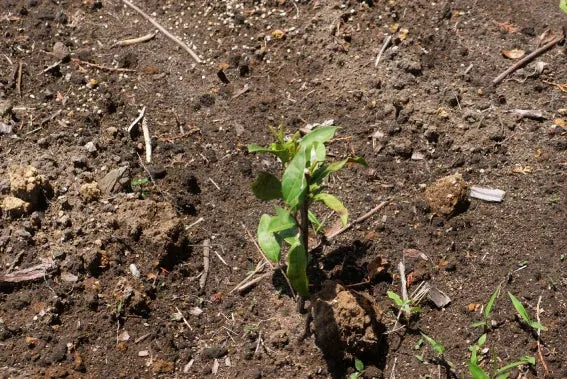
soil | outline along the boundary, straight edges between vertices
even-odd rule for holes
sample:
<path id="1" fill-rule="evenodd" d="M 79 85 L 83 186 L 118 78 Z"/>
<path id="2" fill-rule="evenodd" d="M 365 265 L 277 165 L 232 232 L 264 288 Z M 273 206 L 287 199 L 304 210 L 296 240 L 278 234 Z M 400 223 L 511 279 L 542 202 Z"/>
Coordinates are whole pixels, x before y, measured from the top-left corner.
<path id="1" fill-rule="evenodd" d="M 5 377 L 101 377 L 342 378 L 354 373 L 356 357 L 365 363 L 364 377 L 468 377 L 469 349 L 484 331 L 471 327 L 500 283 L 503 288 L 488 319 L 487 342 L 480 365 L 489 371 L 527 355 L 536 358 L 535 366 L 515 368 L 510 376 L 567 378 L 567 232 L 567 153 L 566 112 L 567 48 L 560 43 L 494 87 L 491 80 L 514 63 L 500 52 L 513 49 L 535 50 L 545 29 L 559 35 L 567 18 L 554 1 L 444 1 L 266 0 L 136 1 L 138 6 L 199 53 L 201 64 L 160 32 L 148 42 L 120 47 L 116 41 L 146 35 L 156 28 L 120 0 L 3 0 L 0 5 L 0 194 L 2 205 L 0 240 L 0 370 Z M 352 221 L 386 199 L 389 205 L 314 251 L 309 270 L 312 298 L 305 303 L 310 315 L 299 313 L 281 271 L 262 271 L 268 275 L 242 293 L 232 290 L 263 260 L 250 237 L 261 215 L 275 205 L 254 199 L 250 186 L 258 171 L 280 172 L 280 163 L 268 156 L 248 154 L 246 144 L 271 142 L 268 126 L 283 124 L 288 133 L 329 120 L 342 128 L 327 149 L 336 160 L 354 154 L 365 158 L 370 168 L 349 166 L 329 180 L 328 187 L 348 206 Z M 452 299 L 442 310 L 427 298 L 419 304 L 422 312 L 396 323 L 398 312 L 386 291 L 402 294 L 398 263 L 404 260 L 410 294 L 424 280 Z M 441 186 L 424 192 L 439 179 L 459 173 L 461 191 L 472 185 L 505 190 L 504 201 L 495 203 L 442 192 Z M 512 292 L 545 327 L 538 350 L 537 336 L 517 317 L 506 292 Z M 152 158 L 147 163 L 142 129 L 126 130 L 144 106 L 152 143 Z M 441 360 L 419 332 L 446 346 Z M 210 240 L 209 270 L 205 280 L 204 241 Z M 376 66 L 376 57 L 390 34 L 392 38 Z M 542 115 L 518 115 L 516 109 L 540 111 Z"/>

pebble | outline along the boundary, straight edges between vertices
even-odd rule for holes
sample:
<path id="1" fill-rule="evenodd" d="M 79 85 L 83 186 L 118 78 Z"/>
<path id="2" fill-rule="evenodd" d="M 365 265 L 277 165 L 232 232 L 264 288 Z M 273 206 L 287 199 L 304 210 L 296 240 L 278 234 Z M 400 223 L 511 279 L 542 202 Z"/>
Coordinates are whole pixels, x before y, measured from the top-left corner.
<path id="1" fill-rule="evenodd" d="M 205 348 L 202 353 L 203 357 L 207 359 L 217 359 L 222 357 L 228 354 L 228 349 L 225 347 L 208 347 L 210 348 Z"/>
<path id="2" fill-rule="evenodd" d="M 53 54 L 57 59 L 62 60 L 63 60 L 69 56 L 69 50 L 67 46 L 66 47 L 64 43 L 57 41 L 53 46 L 52 50 Z"/>
<path id="3" fill-rule="evenodd" d="M 13 106 L 13 104 L 11 100 L 0 100 L 0 117 L 4 117 L 6 115 L 11 113 Z"/>

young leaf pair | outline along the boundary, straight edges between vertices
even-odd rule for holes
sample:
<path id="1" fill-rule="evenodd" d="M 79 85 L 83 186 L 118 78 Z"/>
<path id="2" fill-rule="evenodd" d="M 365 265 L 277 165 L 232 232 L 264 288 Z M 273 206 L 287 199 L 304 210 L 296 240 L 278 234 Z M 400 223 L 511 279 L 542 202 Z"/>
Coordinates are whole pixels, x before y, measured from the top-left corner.
<path id="1" fill-rule="evenodd" d="M 307 223 L 312 222 L 318 231 L 322 225 L 308 207 L 315 201 L 319 201 L 338 214 L 344 227 L 348 221 L 348 210 L 337 197 L 324 191 L 323 181 L 332 173 L 340 171 L 349 161 L 367 165 L 363 158 L 349 158 L 328 164 L 325 143 L 333 138 L 338 127 L 334 126 L 319 128 L 302 137 L 299 133 L 286 140 L 284 130 L 281 125 L 279 129 L 271 128 L 277 140 L 266 148 L 253 144 L 248 146 L 248 151 L 274 154 L 282 163 L 284 170 L 280 180 L 271 173 L 260 173 L 252 185 L 255 196 L 262 200 L 283 200 L 284 207 L 276 207 L 276 215 L 263 214 L 260 219 L 257 231 L 258 244 L 266 256 L 274 262 L 279 262 L 283 244 L 288 244 L 287 265 L 287 275 L 294 289 L 302 296 L 308 296 L 307 263 Z"/>

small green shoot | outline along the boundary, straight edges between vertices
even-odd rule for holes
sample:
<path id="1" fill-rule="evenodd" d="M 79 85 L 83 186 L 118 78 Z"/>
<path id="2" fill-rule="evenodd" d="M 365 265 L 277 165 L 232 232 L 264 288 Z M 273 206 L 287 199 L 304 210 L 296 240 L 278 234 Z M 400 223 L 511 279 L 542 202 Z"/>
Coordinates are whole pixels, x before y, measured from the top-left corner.
<path id="1" fill-rule="evenodd" d="M 501 292 L 502 283 L 500 283 L 494 292 L 491 296 L 483 311 L 483 320 L 475 323 L 471 324 L 471 327 L 478 327 L 482 326 L 486 331 L 490 326 L 491 319 L 490 314 L 497 298 L 498 298 Z"/>
<path id="2" fill-rule="evenodd" d="M 404 301 L 399 295 L 392 291 L 387 291 L 387 295 L 390 299 L 394 301 L 395 304 L 398 309 L 403 312 L 407 315 L 418 313 L 422 311 L 419 307 L 412 306 L 413 302 L 411 299 Z"/>
<path id="3" fill-rule="evenodd" d="M 560 0 L 559 6 L 561 10 L 562 9 L 565 12 L 567 12 L 567 0 Z"/>
<path id="4" fill-rule="evenodd" d="M 476 344 L 470 347 L 471 355 L 468 365 L 469 372 L 473 379 L 507 379 L 512 369 L 526 364 L 533 365 L 535 364 L 535 357 L 523 356 L 517 361 L 506 365 L 498 369 L 495 368 L 491 376 L 480 365 L 480 360 L 478 357 L 478 353 L 486 342 L 487 335 L 483 334 L 478 340 Z"/>
<path id="5" fill-rule="evenodd" d="M 354 363 L 356 372 L 352 373 L 349 375 L 349 379 L 357 379 L 361 377 L 363 375 L 365 367 L 362 361 L 356 358 Z"/>
<path id="6" fill-rule="evenodd" d="M 141 186 L 148 183 L 149 181 L 149 179 L 147 178 L 139 178 L 137 179 L 133 179 L 131 182 L 131 186 Z"/>
<path id="7" fill-rule="evenodd" d="M 545 331 L 548 329 L 538 322 L 531 319 L 527 311 L 520 301 L 512 294 L 509 291 L 508 294 L 513 305 L 521 319 L 529 326 L 537 331 Z"/>

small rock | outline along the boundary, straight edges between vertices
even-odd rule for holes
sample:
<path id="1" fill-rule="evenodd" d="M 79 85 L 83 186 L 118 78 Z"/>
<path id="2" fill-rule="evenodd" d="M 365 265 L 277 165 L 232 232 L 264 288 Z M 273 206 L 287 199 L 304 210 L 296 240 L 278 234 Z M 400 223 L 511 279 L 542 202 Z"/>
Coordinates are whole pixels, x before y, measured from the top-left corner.
<path id="1" fill-rule="evenodd" d="M 466 198 L 468 189 L 468 185 L 459 173 L 441 178 L 426 188 L 425 193 L 425 199 L 429 206 L 432 212 L 440 216 L 447 216 L 453 214 L 457 210 L 458 206 L 463 204 Z"/>
<path id="2" fill-rule="evenodd" d="M 37 143 L 39 147 L 44 148 L 50 147 L 49 146 L 49 142 L 47 138 L 43 137 L 43 138 L 38 139 Z"/>
<path id="3" fill-rule="evenodd" d="M 381 370 L 375 366 L 372 365 L 364 367 L 364 371 L 363 378 L 367 379 L 371 379 L 375 378 L 377 379 L 381 379 L 384 377 L 383 374 L 382 370 Z"/>
<path id="4" fill-rule="evenodd" d="M 121 168 L 114 169 L 109 172 L 99 181 L 100 188 L 105 194 L 109 195 L 113 193 L 118 192 L 125 187 L 121 183 L 120 179 L 126 178 L 126 184 L 129 183 L 128 172 L 128 167 L 119 167 Z"/>
<path id="5" fill-rule="evenodd" d="M 69 57 L 69 50 L 67 46 L 63 43 L 58 41 L 53 45 L 52 52 L 55 57 L 60 60 L 63 60 Z"/>
<path id="6" fill-rule="evenodd" d="M 411 157 L 413 150 L 412 142 L 408 139 L 401 137 L 399 138 L 395 138 L 391 140 L 388 146 L 389 152 L 392 155 L 400 156 L 404 158 L 408 158 Z"/>
<path id="7" fill-rule="evenodd" d="M 85 150 L 90 153 L 95 153 L 97 150 L 96 144 L 92 141 L 89 141 L 88 143 L 84 145 Z"/>
<path id="8" fill-rule="evenodd" d="M 66 343 L 59 343 L 59 344 L 55 346 L 52 353 L 49 359 L 53 362 L 61 362 L 66 359 L 67 351 L 67 347 Z"/>
<path id="9" fill-rule="evenodd" d="M 13 102 L 10 100 L 0 100 L 0 117 L 4 117 L 6 115 L 11 113 L 13 106 Z"/>
<path id="10" fill-rule="evenodd" d="M 9 124 L 6 124 L 2 122 L 0 122 L 0 134 L 5 134 L 7 135 L 12 134 L 13 130 L 13 125 Z"/>
<path id="11" fill-rule="evenodd" d="M 20 199 L 12 196 L 8 196 L 3 199 L 1 207 L 4 213 L 8 214 L 12 218 L 18 218 L 29 213 L 31 210 L 31 204 Z"/>
<path id="12" fill-rule="evenodd" d="M 269 341 L 272 346 L 276 348 L 282 348 L 289 344 L 289 338 L 286 331 L 284 330 L 279 330 L 273 333 L 272 333 L 270 337 L 269 336 Z"/>
<path id="13" fill-rule="evenodd" d="M 110 135 L 114 137 L 117 135 L 118 131 L 119 130 L 115 127 L 108 127 L 106 130 L 106 132 Z"/>
<path id="14" fill-rule="evenodd" d="M 153 361 L 152 369 L 152 373 L 155 374 L 165 374 L 170 373 L 174 371 L 174 363 L 172 362 L 166 361 L 159 359 L 157 359 Z"/>
<path id="15" fill-rule="evenodd" d="M 207 93 L 200 96 L 199 100 L 200 104 L 201 105 L 205 107 L 210 107 L 214 105 L 215 103 L 215 98 L 213 94 L 211 94 Z"/>
<path id="16" fill-rule="evenodd" d="M 79 190 L 80 194 L 82 197 L 86 202 L 90 202 L 98 200 L 101 197 L 102 193 L 98 186 L 99 185 L 95 182 L 91 182 L 93 183 L 87 183 L 82 185 Z"/>
<path id="17" fill-rule="evenodd" d="M 87 163 L 87 157 L 83 155 L 79 155 L 81 156 L 76 156 L 72 157 L 71 161 L 72 161 L 74 167 L 77 168 L 82 168 L 86 167 Z"/>
<path id="18" fill-rule="evenodd" d="M 203 357 L 207 359 L 217 359 L 222 357 L 228 354 L 228 349 L 225 347 L 212 347 L 208 348 L 205 348 L 202 352 Z"/>

